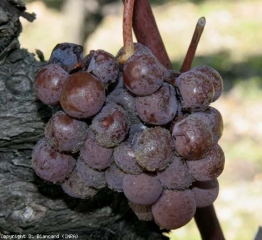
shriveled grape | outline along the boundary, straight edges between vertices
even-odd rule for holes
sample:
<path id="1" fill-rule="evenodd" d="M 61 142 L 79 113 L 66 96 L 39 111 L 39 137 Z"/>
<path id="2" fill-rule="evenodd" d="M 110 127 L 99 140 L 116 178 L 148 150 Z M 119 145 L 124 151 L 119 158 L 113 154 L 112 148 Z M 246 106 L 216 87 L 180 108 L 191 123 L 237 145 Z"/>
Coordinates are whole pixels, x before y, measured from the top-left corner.
<path id="1" fill-rule="evenodd" d="M 148 205 L 150 205 L 157 201 L 157 200 L 160 196 L 163 190 L 162 186 L 159 180 L 158 179 L 156 174 L 150 173 L 142 173 L 138 175 L 128 175 L 124 176 L 123 183 L 123 189 L 124 193 L 128 200 L 137 204 Z"/>
<path id="2" fill-rule="evenodd" d="M 75 152 L 79 151 L 79 150 L 87 135 L 87 130 L 88 126 L 85 122 L 74 119 L 65 114 L 63 111 L 58 111 L 51 117 L 47 124 L 45 128 L 45 136 L 49 143 L 52 147 L 59 151 Z"/>
<path id="3" fill-rule="evenodd" d="M 193 194 L 191 190 L 176 191 L 172 190 L 164 190 L 161 196 L 152 206 L 152 211 L 155 222 L 162 228 L 170 230 L 173 229 L 177 229 L 187 224 L 193 217 L 195 213 L 196 209 L 196 203 Z"/>
<path id="4" fill-rule="evenodd" d="M 77 118 L 87 118 L 97 114 L 102 107 L 105 101 L 105 92 L 104 88 L 101 83 L 94 78 L 91 74 L 84 72 L 78 72 L 74 73 L 68 77 L 62 89 L 60 100 L 61 105 L 64 111 L 70 116 Z"/>
<path id="5" fill-rule="evenodd" d="M 74 158 L 70 155 L 64 154 L 56 151 L 50 146 L 45 138 L 43 138 L 38 141 L 33 150 L 32 155 L 32 166 L 37 175 L 43 179 L 55 183 L 59 183 L 63 182 L 66 178 L 73 170 L 76 162 Z"/>

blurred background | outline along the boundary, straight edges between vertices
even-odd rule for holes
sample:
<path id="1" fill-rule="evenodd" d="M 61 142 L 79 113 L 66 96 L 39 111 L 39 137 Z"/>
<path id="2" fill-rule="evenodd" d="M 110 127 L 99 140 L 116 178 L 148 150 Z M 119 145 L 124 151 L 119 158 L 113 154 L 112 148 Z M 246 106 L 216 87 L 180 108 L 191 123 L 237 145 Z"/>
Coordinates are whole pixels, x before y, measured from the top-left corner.
<path id="1" fill-rule="evenodd" d="M 207 23 L 201 39 L 193 65 L 209 65 L 219 71 L 224 80 L 224 92 L 219 100 L 212 105 L 222 113 L 224 120 L 224 134 L 219 143 L 224 150 L 226 158 L 225 170 L 219 178 L 220 186 L 220 193 L 214 205 L 226 238 L 232 240 L 245 240 L 254 239 L 259 226 L 262 226 L 262 45 L 262 1 L 256 0 L 231 0 L 211 1 L 199 0 L 195 1 L 177 0 L 150 0 L 158 26 L 167 50 L 175 69 L 179 69 L 183 60 L 198 18 L 205 15 Z M 83 45 L 86 55 L 90 50 L 103 49 L 115 55 L 122 45 L 122 0 L 25 0 L 28 12 L 34 12 L 38 15 L 34 23 L 25 22 L 22 18 L 23 31 L 20 37 L 21 46 L 34 53 L 36 49 L 41 49 L 47 61 L 52 50 L 57 43 L 66 42 L 71 42 Z M 201 240 L 200 235 L 193 219 L 188 225 L 169 234 L 171 239 Z"/>

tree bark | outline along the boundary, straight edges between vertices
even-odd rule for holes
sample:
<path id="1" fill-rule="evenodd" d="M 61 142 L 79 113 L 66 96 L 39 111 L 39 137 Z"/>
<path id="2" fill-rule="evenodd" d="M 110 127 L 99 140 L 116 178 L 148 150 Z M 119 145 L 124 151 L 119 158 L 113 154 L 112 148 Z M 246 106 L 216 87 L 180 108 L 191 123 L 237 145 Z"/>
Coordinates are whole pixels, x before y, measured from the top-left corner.
<path id="1" fill-rule="evenodd" d="M 37 72 L 47 63 L 37 61 L 34 55 L 26 50 L 19 47 L 18 38 L 21 28 L 19 17 L 25 14 L 25 8 L 17 5 L 22 1 L 6 0 L 0 3 L 0 22 L 3 16 L 7 16 L 8 21 L 3 23 L 1 27 L 13 32 L 12 37 L 4 35 L 0 36 L 1 49 L 0 56 L 0 174 L 0 233 L 5 234 L 25 234 L 28 240 L 30 234 L 32 239 L 37 239 L 35 234 L 59 234 L 59 239 L 63 239 L 62 234 L 77 234 L 79 239 L 97 240 L 108 239 L 144 240 L 153 239 L 167 239 L 155 223 L 139 221 L 130 209 L 127 201 L 123 194 L 114 192 L 108 189 L 102 189 L 94 198 L 87 200 L 81 200 L 70 197 L 63 192 L 60 186 L 48 183 L 37 177 L 31 166 L 31 155 L 33 146 L 44 134 L 44 126 L 52 114 L 52 110 L 37 100 L 34 91 L 34 83 Z M 16 12 L 12 10 L 7 6 L 11 6 Z"/>

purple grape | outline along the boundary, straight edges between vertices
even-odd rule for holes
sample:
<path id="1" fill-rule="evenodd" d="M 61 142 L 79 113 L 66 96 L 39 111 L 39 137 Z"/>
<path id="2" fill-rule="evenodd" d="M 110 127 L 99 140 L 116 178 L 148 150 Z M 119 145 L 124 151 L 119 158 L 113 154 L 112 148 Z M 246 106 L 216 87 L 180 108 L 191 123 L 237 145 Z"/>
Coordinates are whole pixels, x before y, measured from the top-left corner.
<path id="1" fill-rule="evenodd" d="M 210 107 L 203 112 L 196 112 L 192 113 L 193 115 L 197 117 L 205 123 L 211 128 L 213 136 L 213 143 L 218 142 L 221 137 L 223 133 L 223 119 L 221 113 L 215 108 L 210 106 Z"/>
<path id="2" fill-rule="evenodd" d="M 127 61 L 124 66 L 123 75 L 124 83 L 127 89 L 133 93 L 138 96 L 144 96 L 149 95 L 155 92 L 162 86 L 163 82 L 163 77 L 165 69 L 164 68 L 153 54 L 149 52 L 142 52 L 144 53 L 133 54 Z"/>
<path id="3" fill-rule="evenodd" d="M 101 83 L 96 80 L 91 74 L 84 72 L 78 72 L 74 73 L 68 77 L 62 89 L 60 100 L 61 105 L 64 111 L 70 116 L 77 118 L 87 118 L 93 116 L 99 112 L 103 105 L 105 101 L 105 90 Z"/>
<path id="4" fill-rule="evenodd" d="M 81 158 L 78 158 L 76 165 L 76 170 L 78 175 L 79 173 L 80 177 L 88 187 L 90 187 L 98 189 L 102 188 L 106 186 L 105 173 L 101 171 L 98 171 L 94 170 L 87 165 Z"/>
<path id="5" fill-rule="evenodd" d="M 128 133 L 129 127 L 129 122 L 126 116 L 126 113 L 123 108 L 113 103 L 104 106 L 100 112 L 100 113 L 95 116 L 92 122 L 91 126 L 96 135 L 96 139 L 99 144 L 104 147 L 113 147 L 117 145 L 124 140 Z"/>
<path id="6" fill-rule="evenodd" d="M 213 102 L 217 100 L 221 95 L 223 90 L 223 81 L 221 75 L 213 68 L 209 66 L 201 65 L 203 66 L 197 66 L 192 69 L 194 71 L 198 71 L 202 73 L 209 79 L 210 79 L 213 84 L 214 88 L 214 95 Z"/>
<path id="7" fill-rule="evenodd" d="M 64 154 L 56 151 L 50 146 L 45 138 L 41 138 L 33 148 L 32 157 L 32 166 L 36 174 L 41 178 L 47 181 L 55 183 L 59 183 L 63 182 L 66 178 L 73 171 L 76 162 L 74 158 L 70 155 Z"/>
<path id="8" fill-rule="evenodd" d="M 153 219 L 152 211 L 151 210 L 151 206 L 149 205 L 144 205 L 138 204 L 131 202 L 129 202 L 129 205 L 132 210 L 138 218 L 139 220 L 146 221 L 152 221 Z"/>
<path id="9" fill-rule="evenodd" d="M 126 173 L 121 170 L 113 163 L 107 170 L 106 168 L 105 175 L 106 181 L 109 188 L 115 191 L 119 192 L 123 192 L 123 179 L 126 174 Z"/>
<path id="10" fill-rule="evenodd" d="M 193 217 L 195 213 L 196 209 L 196 203 L 193 194 L 191 190 L 176 191 L 172 190 L 164 190 L 161 196 L 152 206 L 152 211 L 155 222 L 159 225 L 160 228 L 168 229 L 169 230 L 173 229 L 177 229 L 187 224 Z"/>
<path id="11" fill-rule="evenodd" d="M 126 89 L 120 88 L 118 88 L 114 90 L 107 96 L 106 102 L 109 103 L 113 102 L 122 107 L 127 113 L 128 119 L 129 119 L 131 123 L 139 123 L 140 121 L 140 120 L 137 115 L 135 103 L 135 99 Z"/>
<path id="12" fill-rule="evenodd" d="M 139 174 L 142 172 L 142 168 L 140 167 L 136 161 L 134 151 L 130 142 L 124 141 L 118 146 L 114 149 L 114 152 L 113 157 L 114 161 L 119 168 L 125 172 L 131 174 Z"/>
<path id="13" fill-rule="evenodd" d="M 144 52 L 149 53 L 153 54 L 152 53 L 152 51 L 146 46 L 140 43 L 135 42 L 134 45 L 134 51 L 136 54 L 139 53 L 143 54 Z M 123 53 L 124 49 L 122 46 L 118 52 L 116 56 L 116 59 L 118 59 L 120 55 L 121 56 Z"/>
<path id="14" fill-rule="evenodd" d="M 154 93 L 148 96 L 141 97 L 137 97 L 136 100 L 136 109 L 138 113 L 138 115 L 142 120 L 143 121 L 149 124 L 159 125 L 163 125 L 168 123 L 175 117 L 177 110 L 178 104 L 177 99 L 175 95 L 175 90 L 172 86 L 168 84 L 164 84 L 161 88 Z"/>
<path id="15" fill-rule="evenodd" d="M 224 153 L 222 149 L 218 144 L 214 144 L 209 152 L 204 158 L 197 160 L 189 160 L 187 161 L 187 165 L 189 169 L 190 172 L 197 181 L 209 181 L 218 177 L 222 172 L 224 168 L 225 161 L 225 157 Z"/>
<path id="16" fill-rule="evenodd" d="M 168 165 L 172 158 L 173 154 L 173 149 L 172 136 L 168 130 L 161 127 L 156 127 L 150 128 L 144 130 L 138 138 L 136 143 L 134 146 L 135 157 L 138 163 L 144 168 L 149 171 L 154 171 L 160 169 L 164 169 Z"/>
<path id="17" fill-rule="evenodd" d="M 62 110 L 54 114 L 50 119 L 47 124 L 45 130 L 45 136 L 51 146 L 58 151 L 77 152 L 79 150 L 87 135 L 87 130 L 88 126 L 85 122 L 74 119 L 65 114 Z"/>
<path id="18" fill-rule="evenodd" d="M 92 198 L 98 191 L 99 190 L 90 187 L 86 185 L 86 184 L 79 174 L 78 175 L 75 168 L 74 170 L 70 175 L 67 180 L 62 183 L 61 186 L 64 192 L 70 196 L 75 198 L 86 199 Z"/>
<path id="19" fill-rule="evenodd" d="M 214 94 L 214 88 L 212 83 L 205 75 L 198 71 L 196 71 L 190 70 L 190 71 L 182 73 L 176 80 L 176 85 L 179 91 L 180 96 L 183 109 L 190 111 L 204 111 L 209 105 L 213 100 Z"/>
<path id="20" fill-rule="evenodd" d="M 218 195 L 219 191 L 219 184 L 217 179 L 214 179 L 210 181 L 200 182 L 198 181 L 194 182 L 191 189 L 195 199 L 196 205 L 196 207 L 200 208 L 210 206 L 216 199 Z"/>
<path id="21" fill-rule="evenodd" d="M 123 183 L 123 190 L 125 195 L 128 200 L 134 203 L 139 204 L 146 205 L 150 205 L 157 201 L 157 200 L 160 196 L 163 190 L 162 186 L 159 180 L 158 179 L 156 174 L 150 173 L 142 173 L 138 175 L 128 175 L 124 176 Z"/>
<path id="22" fill-rule="evenodd" d="M 194 180 L 192 176 L 189 172 L 188 168 L 184 160 L 174 155 L 172 161 L 169 165 L 169 166 L 162 170 L 157 171 L 157 174 L 161 183 L 164 188 L 175 190 L 181 190 L 186 189 L 191 185 Z"/>
<path id="23" fill-rule="evenodd" d="M 72 43 L 68 43 L 64 42 L 66 43 L 60 43 L 56 45 L 52 51 L 50 58 L 48 62 L 50 65 L 50 63 L 58 65 L 65 69 L 66 71 L 70 72 L 70 71 L 74 65 L 75 65 L 83 59 L 83 47 L 80 45 L 79 45 Z"/>
<path id="24" fill-rule="evenodd" d="M 174 138 L 175 151 L 183 158 L 190 159 L 200 159 L 204 157 L 208 152 L 211 148 L 213 143 L 213 136 L 210 128 L 202 121 L 197 117 L 192 114 L 185 118 L 175 124 L 173 128 L 172 134 Z"/>
<path id="25" fill-rule="evenodd" d="M 116 80 L 118 75 L 119 69 L 119 65 L 117 59 L 111 54 L 103 50 L 98 50 L 94 51 L 91 51 L 92 57 L 89 64 L 87 71 L 97 77 L 101 83 L 105 86 L 106 86 L 110 83 L 114 83 Z"/>
<path id="26" fill-rule="evenodd" d="M 45 104 L 50 106 L 59 105 L 60 97 L 62 89 L 62 87 L 64 84 L 69 75 L 64 69 L 57 65 L 53 64 L 49 64 L 39 71 L 36 77 L 35 88 L 36 94 L 39 99 Z"/>
<path id="27" fill-rule="evenodd" d="M 100 145 L 98 143 L 95 139 L 95 135 L 91 129 L 89 129 L 86 140 L 85 141 L 80 150 L 80 155 L 81 157 L 90 168 L 98 170 L 103 170 L 109 167 L 111 164 L 113 160 L 112 159 L 113 149 L 111 148 L 107 148 L 103 147 Z"/>

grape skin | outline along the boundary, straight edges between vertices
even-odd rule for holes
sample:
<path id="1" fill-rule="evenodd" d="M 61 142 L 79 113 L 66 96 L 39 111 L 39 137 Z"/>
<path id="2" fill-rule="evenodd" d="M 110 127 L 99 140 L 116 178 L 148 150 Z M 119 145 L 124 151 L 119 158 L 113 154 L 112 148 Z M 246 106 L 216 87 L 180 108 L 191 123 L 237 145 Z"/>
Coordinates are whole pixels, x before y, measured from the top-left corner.
<path id="1" fill-rule="evenodd" d="M 173 87 L 172 86 L 168 84 L 164 84 L 161 88 L 154 93 L 148 96 L 141 97 L 137 97 L 136 100 L 136 108 L 138 115 L 142 120 L 143 121 L 149 124 L 159 125 L 163 125 L 169 123 L 175 116 L 177 111 L 178 105 L 177 99 L 175 95 L 175 91 Z"/>
<path id="2" fill-rule="evenodd" d="M 104 147 L 113 147 L 117 145 L 124 140 L 128 133 L 129 127 L 129 122 L 125 112 L 124 109 L 117 105 L 113 103 L 104 106 L 100 112 L 100 113 L 95 116 L 92 122 L 91 128 L 92 128 L 96 135 L 96 139 L 99 144 Z"/>
<path id="3" fill-rule="evenodd" d="M 137 96 L 144 96 L 149 95 L 157 91 L 163 84 L 163 80 L 164 68 L 154 56 L 151 52 L 143 52 L 143 54 L 133 54 L 127 61 L 124 66 L 123 75 L 124 83 L 127 89 Z"/>
<path id="4" fill-rule="evenodd" d="M 113 149 L 111 148 L 106 148 L 99 145 L 95 139 L 95 135 L 93 131 L 89 129 L 86 140 L 85 141 L 80 150 L 80 155 L 81 157 L 90 168 L 98 170 L 103 170 L 109 167 L 111 164 L 113 160 L 112 159 Z"/>
<path id="5" fill-rule="evenodd" d="M 194 180 L 190 173 L 185 161 L 178 157 L 174 155 L 171 163 L 163 170 L 161 170 L 157 171 L 157 174 L 161 183 L 164 188 L 175 190 L 182 190 L 187 188 L 191 185 Z"/>
<path id="6" fill-rule="evenodd" d="M 155 222 L 162 228 L 170 230 L 173 229 L 177 229 L 187 224 L 193 217 L 195 213 L 196 209 L 196 203 L 193 194 L 191 190 L 176 191 L 170 190 L 164 190 L 161 196 L 152 206 L 152 211 Z"/>
<path id="7" fill-rule="evenodd" d="M 128 175 L 124 176 L 123 183 L 123 190 L 125 195 L 128 200 L 134 203 L 144 205 L 150 205 L 157 201 L 157 200 L 160 196 L 163 190 L 162 186 L 156 175 L 157 174 L 147 173 L 142 173 L 138 175 Z"/>
<path id="8" fill-rule="evenodd" d="M 102 107 L 105 101 L 105 92 L 104 88 L 101 83 L 96 80 L 91 74 L 84 72 L 78 72 L 69 76 L 66 81 L 62 89 L 60 100 L 61 105 L 64 111 L 70 116 L 76 118 L 87 118 L 92 116 L 98 113 Z"/>
<path id="9" fill-rule="evenodd" d="M 187 161 L 187 165 L 189 169 L 190 172 L 197 181 L 209 181 L 218 177 L 222 172 L 224 168 L 225 162 L 225 157 L 224 153 L 222 149 L 218 144 L 214 144 L 209 152 L 204 158 L 197 160 L 189 160 Z"/>
<path id="10" fill-rule="evenodd" d="M 59 105 L 60 101 L 60 97 L 62 89 L 62 87 L 64 84 L 69 75 L 66 71 L 59 66 L 54 64 L 49 64 L 43 68 L 39 71 L 36 77 L 35 88 L 36 94 L 37 96 L 44 104 L 52 106 Z"/>
<path id="11" fill-rule="evenodd" d="M 90 54 L 92 54 L 92 57 L 88 67 L 87 72 L 89 72 L 96 76 L 103 85 L 103 86 L 107 86 L 109 83 L 113 83 L 116 81 L 118 74 L 119 64 L 115 57 L 111 54 L 103 50 L 100 49 L 95 51 L 91 51 Z"/>
<path id="12" fill-rule="evenodd" d="M 87 186 L 90 187 L 98 189 L 102 188 L 106 186 L 105 173 L 101 171 L 98 171 L 94 170 L 87 165 L 81 158 L 78 158 L 76 165 L 76 169 L 77 173 Z"/>
<path id="13" fill-rule="evenodd" d="M 214 88 L 212 83 L 205 75 L 198 71 L 196 71 L 190 70 L 190 71 L 182 73 L 176 80 L 176 85 L 178 89 L 181 96 L 181 101 L 183 109 L 190 111 L 204 111 L 209 105 L 213 100 L 214 94 Z"/>
<path id="14" fill-rule="evenodd" d="M 58 151 L 75 152 L 79 151 L 80 148 L 86 137 L 88 125 L 85 122 L 74 119 L 65 114 L 62 110 L 54 114 L 50 119 L 47 124 L 45 128 L 45 136 L 48 141 L 50 145 Z"/>
<path id="15" fill-rule="evenodd" d="M 152 221 L 153 219 L 152 211 L 151 210 L 151 206 L 149 205 L 143 205 L 134 203 L 129 201 L 129 205 L 132 210 L 138 218 L 139 220 L 146 221 Z"/>
<path id="16" fill-rule="evenodd" d="M 197 66 L 190 70 L 197 71 L 198 71 L 202 73 L 209 79 L 210 79 L 213 84 L 214 88 L 214 95 L 213 100 L 212 102 L 216 101 L 221 95 L 223 90 L 223 81 L 221 75 L 213 68 L 209 66 L 201 65 L 202 66 Z"/>
<path id="17" fill-rule="evenodd" d="M 123 192 L 123 179 L 126 174 L 126 173 L 121 170 L 117 167 L 115 163 L 113 163 L 107 170 L 106 168 L 105 175 L 106 181 L 109 188 L 115 191 L 119 192 Z"/>
<path id="18" fill-rule="evenodd" d="M 172 156 L 173 150 L 172 137 L 169 131 L 163 128 L 159 127 L 155 127 L 153 128 L 148 128 L 144 130 L 138 138 L 136 143 L 134 146 L 135 157 L 139 165 L 140 165 L 144 168 L 149 171 L 154 171 L 158 169 L 164 169 L 168 165 L 171 160 L 173 155 Z"/>
<path id="19" fill-rule="evenodd" d="M 54 183 L 58 183 L 63 182 L 66 178 L 73 170 L 75 166 L 76 160 L 70 155 L 65 154 L 57 152 L 50 146 L 45 138 L 41 138 L 34 147 L 32 154 L 32 166 L 35 172 L 39 177 L 43 179 Z"/>
<path id="20" fill-rule="evenodd" d="M 66 180 L 61 185 L 62 188 L 64 192 L 70 196 L 75 198 L 86 199 L 92 198 L 98 191 L 99 190 L 90 187 L 86 185 L 86 184 L 79 174 L 78 175 L 76 169 L 74 169 L 74 170 Z"/>
<path id="21" fill-rule="evenodd" d="M 118 146 L 114 149 L 113 157 L 114 161 L 119 168 L 123 171 L 127 173 L 134 174 L 139 174 L 142 172 L 142 168 L 140 167 L 136 161 L 134 151 L 132 148 L 132 144 L 126 141 L 124 142 L 123 142 Z"/>
<path id="22" fill-rule="evenodd" d="M 218 195 L 219 191 L 219 184 L 217 179 L 214 179 L 210 181 L 200 182 L 198 181 L 194 182 L 191 189 L 194 196 L 196 202 L 196 206 L 199 208 L 210 206 L 216 199 Z"/>
<path id="23" fill-rule="evenodd" d="M 208 152 L 212 146 L 213 142 L 213 136 L 210 128 L 202 121 L 197 117 L 192 114 L 185 118 L 175 124 L 173 128 L 172 133 L 174 140 L 175 151 L 182 157 L 186 159 L 200 159 L 204 157 Z"/>

